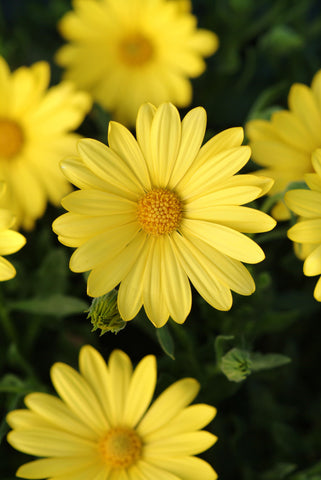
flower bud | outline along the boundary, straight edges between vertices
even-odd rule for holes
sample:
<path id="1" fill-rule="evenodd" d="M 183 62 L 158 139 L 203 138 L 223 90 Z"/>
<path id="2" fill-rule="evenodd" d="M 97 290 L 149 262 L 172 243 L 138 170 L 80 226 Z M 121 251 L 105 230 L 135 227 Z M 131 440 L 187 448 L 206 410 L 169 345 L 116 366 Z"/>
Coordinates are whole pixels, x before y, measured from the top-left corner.
<path id="1" fill-rule="evenodd" d="M 116 334 L 126 326 L 126 322 L 121 318 L 118 308 L 117 303 L 117 297 L 118 293 L 115 289 L 102 296 L 93 299 L 91 305 L 89 309 L 87 318 L 90 318 L 93 326 L 92 332 L 98 329 L 101 329 L 101 335 L 109 331 L 110 331 Z"/>

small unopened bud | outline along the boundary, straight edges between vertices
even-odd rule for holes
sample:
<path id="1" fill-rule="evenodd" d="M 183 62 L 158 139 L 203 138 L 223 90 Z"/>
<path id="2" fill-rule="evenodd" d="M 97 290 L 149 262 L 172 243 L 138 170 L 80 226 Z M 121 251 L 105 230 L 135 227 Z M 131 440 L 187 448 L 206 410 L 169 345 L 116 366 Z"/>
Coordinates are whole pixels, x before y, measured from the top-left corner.
<path id="1" fill-rule="evenodd" d="M 234 348 L 229 351 L 221 358 L 221 362 L 220 367 L 223 372 L 230 381 L 239 382 L 243 381 L 251 372 L 252 363 L 250 359 L 250 354 L 246 350 L 242 350 L 237 348 Z"/>
<path id="2" fill-rule="evenodd" d="M 121 318 L 118 308 L 117 303 L 117 298 L 118 292 L 115 290 L 113 290 L 108 293 L 100 297 L 94 298 L 89 309 L 87 318 L 90 318 L 91 322 L 93 326 L 92 331 L 99 329 L 101 329 L 100 336 L 109 331 L 116 334 L 126 326 L 126 322 Z"/>

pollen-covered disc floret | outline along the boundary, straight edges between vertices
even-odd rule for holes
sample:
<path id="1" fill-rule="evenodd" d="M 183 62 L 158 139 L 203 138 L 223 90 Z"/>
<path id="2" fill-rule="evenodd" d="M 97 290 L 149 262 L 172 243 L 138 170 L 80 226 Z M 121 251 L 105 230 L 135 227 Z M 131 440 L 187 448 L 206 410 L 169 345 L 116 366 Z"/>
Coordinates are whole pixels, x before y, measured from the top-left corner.
<path id="1" fill-rule="evenodd" d="M 182 216 L 182 203 L 175 192 L 165 189 L 158 188 L 150 191 L 143 196 L 138 202 L 137 215 L 139 223 L 146 233 L 157 236 L 171 233 L 179 228 L 180 223 Z"/>
<path id="2" fill-rule="evenodd" d="M 140 438 L 134 430 L 124 427 L 116 427 L 111 429 L 101 441 L 99 445 L 99 449 L 103 459 L 108 465 L 115 469 L 122 468 L 127 468 L 136 463 L 141 456 L 142 448 L 142 442 Z"/>
<path id="3" fill-rule="evenodd" d="M 145 36 L 138 32 L 128 35 L 121 39 L 119 46 L 119 50 L 120 58 L 126 65 L 139 67 L 145 64 L 151 60 L 153 56 L 154 52 L 154 48 L 152 42 Z"/>
<path id="4" fill-rule="evenodd" d="M 15 121 L 8 119 L 0 118 L 0 158 L 9 159 L 15 156 L 21 151 L 24 141 L 24 136 L 23 131 L 19 124 Z"/>

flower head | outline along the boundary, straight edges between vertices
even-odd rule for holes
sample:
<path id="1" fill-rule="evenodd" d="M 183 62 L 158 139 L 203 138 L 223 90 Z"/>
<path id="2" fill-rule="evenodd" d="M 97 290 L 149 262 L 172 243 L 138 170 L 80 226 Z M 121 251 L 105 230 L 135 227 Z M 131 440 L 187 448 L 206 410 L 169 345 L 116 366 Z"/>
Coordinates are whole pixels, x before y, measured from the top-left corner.
<path id="1" fill-rule="evenodd" d="M 204 404 L 189 405 L 197 395 L 199 388 L 198 382 L 191 378 L 185 378 L 176 382 L 169 387 L 150 405 L 156 384 L 156 359 L 151 355 L 144 357 L 133 372 L 130 358 L 121 350 L 113 350 L 107 365 L 99 353 L 92 346 L 84 346 L 80 352 L 79 365 L 80 373 L 64 363 L 55 363 L 51 371 L 52 382 L 60 398 L 44 393 L 33 393 L 26 396 L 25 401 L 27 408 L 10 412 L 6 419 L 13 430 L 8 435 L 8 441 L 14 448 L 28 454 L 45 457 L 22 465 L 17 472 L 17 476 L 28 479 L 59 478 L 102 480 L 108 478 L 130 479 L 147 478 L 161 478 L 165 480 L 193 480 L 197 478 L 204 480 L 213 480 L 217 477 L 211 466 L 203 460 L 194 456 L 215 444 L 216 437 L 210 433 L 200 430 L 212 420 L 216 412 L 215 408 Z"/>
<path id="2" fill-rule="evenodd" d="M 58 52 L 56 58 L 59 65 L 66 67 L 65 78 L 73 81 L 82 89 L 89 91 L 97 102 L 107 109 L 113 112 L 116 119 L 124 123 L 134 125 L 139 106 L 148 101 L 156 105 L 166 101 L 170 101 L 181 107 L 189 105 L 193 96 L 189 77 L 198 77 L 206 68 L 202 57 L 213 54 L 218 46 L 218 38 L 213 32 L 196 28 L 196 19 L 191 13 L 191 2 L 187 0 L 99 0 L 74 0 L 74 10 L 67 13 L 60 22 L 59 27 L 61 33 L 70 43 L 62 47 Z"/>
<path id="3" fill-rule="evenodd" d="M 6 255 L 14 253 L 21 249 L 25 245 L 26 241 L 25 237 L 18 232 L 10 229 L 15 221 L 15 217 L 10 211 L 6 209 L 0 208 L 0 277 L 0 281 L 5 281 L 15 277 L 16 271 L 14 267 L 9 261 L 2 257 L 2 255 Z M 5 192 L 5 184 L 0 182 L 0 199 Z"/>
<path id="4" fill-rule="evenodd" d="M 188 278 L 208 303 L 219 310 L 228 310 L 232 304 L 231 290 L 247 296 L 254 292 L 255 287 L 252 277 L 241 262 L 255 263 L 264 259 L 264 252 L 254 241 L 240 232 L 254 233 L 272 229 L 276 222 L 264 213 L 241 205 L 256 199 L 272 185 L 269 179 L 248 175 L 234 175 L 250 158 L 250 147 L 241 145 L 243 138 L 243 128 L 233 128 L 218 134 L 201 147 L 206 126 L 206 111 L 201 107 L 190 110 L 181 123 L 178 111 L 172 104 L 166 103 L 157 108 L 147 103 L 139 109 L 136 128 L 137 141 L 129 131 L 119 123 L 110 122 L 108 135 L 109 147 L 95 140 L 83 139 L 78 144 L 79 157 L 61 162 L 67 179 L 80 188 L 63 199 L 62 204 L 69 212 L 55 220 L 53 228 L 62 243 L 78 249 L 71 256 L 70 269 L 76 272 L 91 271 L 88 280 L 88 295 L 95 297 L 101 296 L 119 284 L 118 307 L 122 318 L 126 321 L 135 317 L 143 304 L 150 321 L 157 327 L 164 325 L 170 316 L 178 323 L 184 322 L 191 308 L 191 290 Z"/>
<path id="5" fill-rule="evenodd" d="M 20 226 L 27 229 L 33 228 L 35 220 L 43 215 L 48 200 L 54 204 L 59 205 L 61 198 L 70 190 L 70 186 L 59 170 L 58 162 L 63 156 L 75 153 L 75 146 L 79 136 L 69 131 L 78 127 L 90 107 L 91 102 L 87 93 L 76 92 L 70 83 L 62 83 L 47 90 L 50 75 L 49 64 L 45 62 L 39 62 L 29 67 L 20 67 L 15 72 L 11 73 L 5 60 L 0 56 L 0 84 L 2 100 L 0 106 L 0 181 L 5 181 L 7 185 L 5 194 L 1 201 L 1 205 L 11 210 L 16 217 L 15 229 Z"/>
<path id="6" fill-rule="evenodd" d="M 295 250 L 299 258 L 304 259 L 303 271 L 306 276 L 312 276 L 321 275 L 321 149 L 317 149 L 312 155 L 312 163 L 316 173 L 310 173 L 305 175 L 305 180 L 310 189 L 298 189 L 287 192 L 285 196 L 285 202 L 290 209 L 299 216 L 298 222 L 288 230 L 288 237 L 295 242 Z M 317 301 L 321 302 L 321 276 L 314 289 L 314 296 Z"/>
<path id="7" fill-rule="evenodd" d="M 312 81 L 311 88 L 303 84 L 297 83 L 291 87 L 288 98 L 289 109 L 275 112 L 272 116 L 270 121 L 262 120 L 252 120 L 246 124 L 246 133 L 250 141 L 253 159 L 264 168 L 256 173 L 266 175 L 276 180 L 269 193 L 273 195 L 284 190 L 290 182 L 303 180 L 304 174 L 313 171 L 311 157 L 314 151 L 321 146 L 321 70 L 316 73 Z M 272 211 L 273 216 L 280 220 L 288 219 L 290 215 L 289 211 L 281 200 L 276 205 Z"/>

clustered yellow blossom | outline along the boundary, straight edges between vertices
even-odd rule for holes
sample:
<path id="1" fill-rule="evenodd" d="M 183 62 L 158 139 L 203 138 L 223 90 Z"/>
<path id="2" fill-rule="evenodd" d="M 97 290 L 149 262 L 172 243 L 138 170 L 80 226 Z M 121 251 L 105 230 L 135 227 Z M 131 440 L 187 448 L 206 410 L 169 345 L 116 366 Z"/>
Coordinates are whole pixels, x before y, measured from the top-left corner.
<path id="1" fill-rule="evenodd" d="M 63 37 L 69 42 L 58 51 L 56 57 L 58 64 L 65 68 L 65 78 L 72 81 L 81 88 L 90 92 L 96 101 L 113 113 L 115 119 L 126 124 L 134 125 L 138 110 L 141 104 L 149 101 L 157 106 L 169 100 L 179 107 L 189 106 L 192 98 L 192 87 L 189 78 L 197 77 L 205 71 L 204 56 L 212 55 L 218 47 L 218 38 L 214 33 L 203 29 L 197 29 L 197 19 L 191 12 L 191 2 L 187 0 L 149 0 L 73 0 L 73 11 L 66 13 L 59 23 L 59 29 Z"/>
<path id="2" fill-rule="evenodd" d="M 111 353 L 108 366 L 97 350 L 88 345 L 81 348 L 79 359 L 79 373 L 68 365 L 61 363 L 54 364 L 51 370 L 51 379 L 60 398 L 46 393 L 31 393 L 24 398 L 27 409 L 14 410 L 7 415 L 7 421 L 13 430 L 7 436 L 8 441 L 14 448 L 28 454 L 43 457 L 25 464 L 18 469 L 17 476 L 27 479 L 81 479 L 95 480 L 118 479 L 127 480 L 132 479 L 193 480 L 197 478 L 204 480 L 214 480 L 218 477 L 212 467 L 205 461 L 195 456 L 212 446 L 217 439 L 214 435 L 201 429 L 214 419 L 216 408 L 203 404 L 190 405 L 199 391 L 199 384 L 194 378 L 185 378 L 172 384 L 152 403 L 157 378 L 156 359 L 151 354 L 141 360 L 134 371 L 129 357 L 118 349 Z"/>

